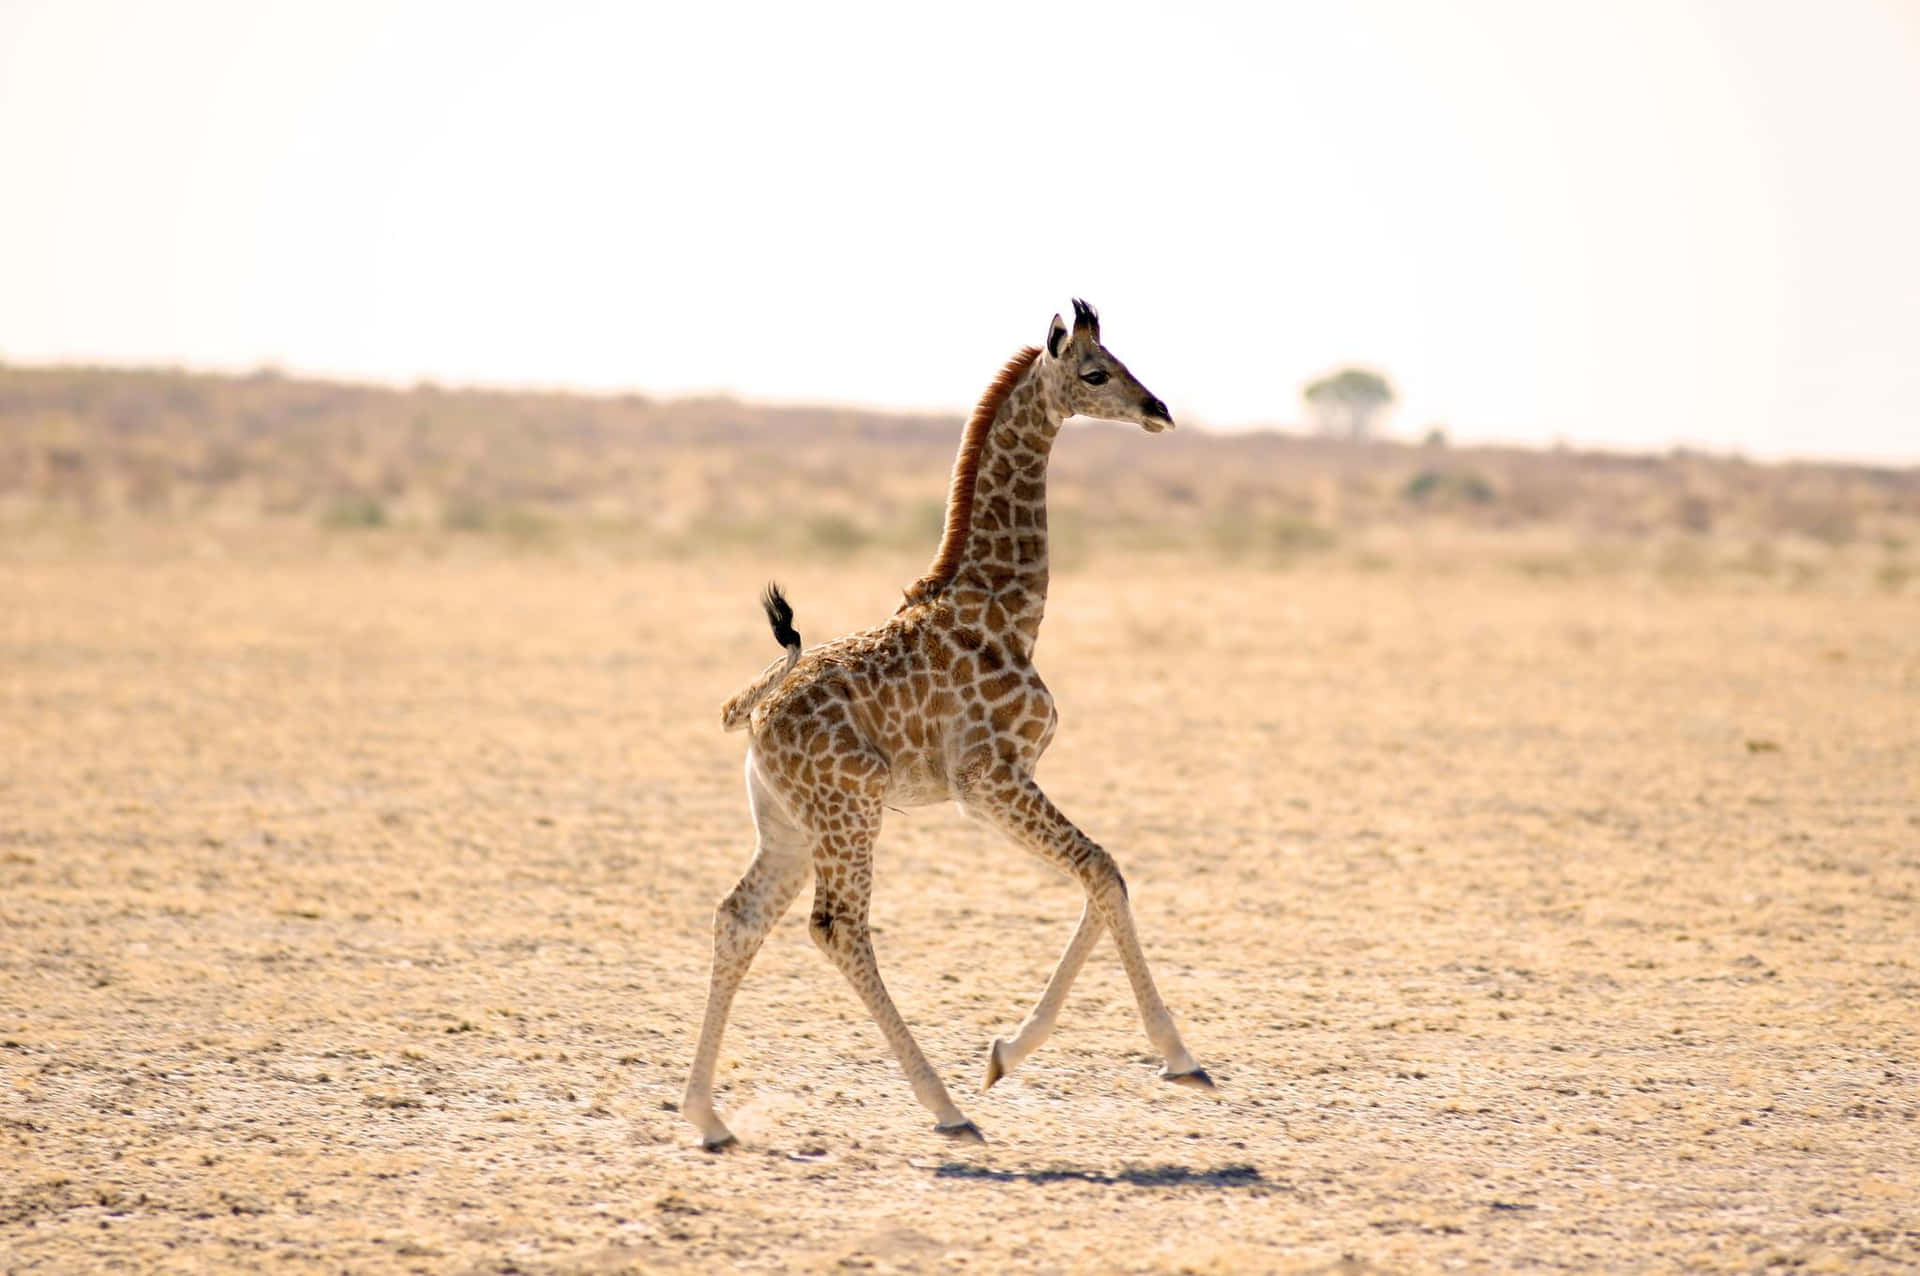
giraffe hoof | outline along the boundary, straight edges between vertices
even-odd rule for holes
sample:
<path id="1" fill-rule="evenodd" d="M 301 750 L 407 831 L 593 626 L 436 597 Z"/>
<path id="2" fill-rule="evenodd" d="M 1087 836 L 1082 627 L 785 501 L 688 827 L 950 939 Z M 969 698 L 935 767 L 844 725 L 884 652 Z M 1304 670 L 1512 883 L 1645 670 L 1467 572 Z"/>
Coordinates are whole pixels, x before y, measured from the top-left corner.
<path id="1" fill-rule="evenodd" d="M 976 1125 L 968 1119 L 958 1123 L 947 1125 L 936 1125 L 936 1132 L 952 1139 L 957 1142 L 979 1144 L 984 1144 L 986 1140 Z"/>
<path id="2" fill-rule="evenodd" d="M 1162 1079 L 1175 1084 L 1199 1090 L 1215 1091 L 1215 1084 L 1204 1068 L 1196 1067 L 1190 1071 L 1179 1073 L 1171 1073 L 1163 1070 L 1161 1074 Z"/>
<path id="3" fill-rule="evenodd" d="M 996 1037 L 990 1045 L 984 1080 L 981 1087 L 983 1093 L 991 1089 L 994 1084 L 1008 1074 L 1010 1070 L 1003 1062 L 1002 1052 L 1007 1043 Z"/>
<path id="4" fill-rule="evenodd" d="M 722 1152 L 738 1146 L 738 1142 L 735 1136 L 728 1131 L 716 1136 L 712 1135 L 702 1136 L 702 1148 L 706 1151 L 712 1153 Z"/>

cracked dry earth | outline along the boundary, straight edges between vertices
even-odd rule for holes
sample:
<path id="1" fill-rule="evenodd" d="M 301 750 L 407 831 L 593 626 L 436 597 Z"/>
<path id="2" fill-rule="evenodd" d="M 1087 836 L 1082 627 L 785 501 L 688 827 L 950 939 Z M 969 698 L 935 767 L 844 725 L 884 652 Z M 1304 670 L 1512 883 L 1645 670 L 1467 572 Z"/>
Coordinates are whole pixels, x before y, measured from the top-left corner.
<path id="1" fill-rule="evenodd" d="M 706 1155 L 675 1111 L 705 990 L 709 911 L 748 858 L 738 738 L 718 732 L 716 706 L 775 654 L 753 602 L 766 563 L 332 556 L 294 562 L 12 562 L 0 567 L 0 1260 L 3 1270 L 614 1271 L 618 1270 L 1399 1271 L 1455 1268 L 1904 1270 L 1920 1263 L 1920 614 L 1911 598 L 1503 576 L 1099 564 L 1060 577 L 1039 654 L 1063 719 L 1041 781 L 1122 862 L 1161 987 L 1220 1088 L 1217 1100 L 1159 1083 L 1111 947 L 1097 949 L 1052 1042 L 988 1095 L 974 1093 L 987 1040 L 1020 1021 L 1077 918 L 1073 889 L 943 808 L 889 816 L 874 907 L 882 969 L 919 1039 L 991 1142 L 976 1150 L 938 1140 L 848 989 L 805 938 L 803 902 L 773 934 L 740 998 L 722 1061 L 720 1101 L 743 1146 Z M 917 562 L 783 571 L 810 642 L 883 617 Z"/>

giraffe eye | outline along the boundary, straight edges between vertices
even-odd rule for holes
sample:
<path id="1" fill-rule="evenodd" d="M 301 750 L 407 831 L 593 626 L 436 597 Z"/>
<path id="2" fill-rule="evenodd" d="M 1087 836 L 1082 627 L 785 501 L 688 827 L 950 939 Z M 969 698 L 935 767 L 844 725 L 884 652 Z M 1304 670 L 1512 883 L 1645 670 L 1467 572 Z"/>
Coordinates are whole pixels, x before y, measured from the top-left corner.
<path id="1" fill-rule="evenodd" d="M 1089 385 L 1098 386 L 1105 384 L 1109 379 L 1109 374 L 1103 370 L 1097 368 L 1081 374 L 1081 380 Z"/>

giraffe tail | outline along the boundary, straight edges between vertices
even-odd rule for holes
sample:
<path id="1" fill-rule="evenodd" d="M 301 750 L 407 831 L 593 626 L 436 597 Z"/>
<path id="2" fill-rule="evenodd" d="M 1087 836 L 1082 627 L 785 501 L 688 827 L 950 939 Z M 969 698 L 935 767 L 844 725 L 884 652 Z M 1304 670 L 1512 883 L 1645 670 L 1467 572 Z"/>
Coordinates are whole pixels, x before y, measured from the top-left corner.
<path id="1" fill-rule="evenodd" d="M 746 725 L 754 707 L 770 690 L 781 683 L 799 660 L 802 650 L 802 640 L 792 624 L 794 612 L 777 583 L 770 582 L 762 593 L 761 602 L 776 641 L 785 649 L 785 656 L 768 667 L 761 675 L 727 702 L 722 709 L 722 724 L 725 731 L 739 730 Z"/>

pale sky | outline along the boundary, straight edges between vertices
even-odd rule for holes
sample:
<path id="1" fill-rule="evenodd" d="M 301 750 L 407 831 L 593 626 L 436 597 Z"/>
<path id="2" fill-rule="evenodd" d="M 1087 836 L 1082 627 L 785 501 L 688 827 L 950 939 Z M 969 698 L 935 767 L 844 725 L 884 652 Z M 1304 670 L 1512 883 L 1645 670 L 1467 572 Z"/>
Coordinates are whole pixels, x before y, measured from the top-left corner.
<path id="1" fill-rule="evenodd" d="M 1920 0 L 1401 0 L 1251 5 L 540 3 L 0 0 L 0 359 L 253 367 L 386 380 L 574 387 L 965 410 L 1007 356 L 1078 295 L 1101 307 L 1107 343 L 1184 421 L 1218 427 L 1299 422 L 1301 383 L 1348 360 L 1384 369 L 1402 389 L 1399 435 L 1444 423 L 1455 437 L 1659 448 L 1682 442 L 1757 456 L 1844 456 L 1920 464 Z"/>

